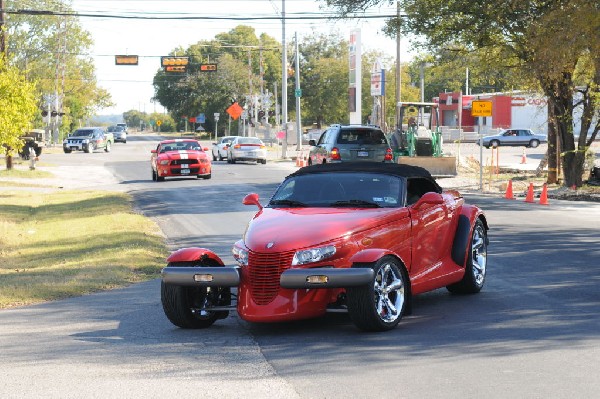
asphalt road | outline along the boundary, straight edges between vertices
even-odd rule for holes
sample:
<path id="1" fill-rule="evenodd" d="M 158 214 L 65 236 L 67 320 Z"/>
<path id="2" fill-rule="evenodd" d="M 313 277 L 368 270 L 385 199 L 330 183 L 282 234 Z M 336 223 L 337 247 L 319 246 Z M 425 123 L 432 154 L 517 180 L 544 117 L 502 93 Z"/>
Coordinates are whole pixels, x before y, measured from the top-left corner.
<path id="1" fill-rule="evenodd" d="M 439 398 L 600 398 L 600 289 L 600 239 L 600 203 L 553 201 L 547 206 L 469 193 L 465 197 L 485 209 L 491 226 L 488 280 L 480 295 L 455 297 L 442 289 L 416 297 L 413 315 L 406 317 L 393 332 L 369 334 L 358 331 L 344 314 L 331 314 L 316 320 L 276 324 L 250 324 L 233 315 L 206 330 L 185 331 L 172 326 L 162 313 L 158 280 L 118 290 L 0 312 L 0 398 L 159 398 L 183 397 L 224 398 L 393 398 L 416 397 Z M 189 245 L 210 247 L 231 263 L 230 248 L 256 210 L 240 203 L 243 196 L 250 191 L 267 198 L 281 179 L 295 169 L 291 163 L 270 162 L 266 165 L 215 163 L 212 180 L 182 178 L 159 183 L 151 182 L 148 161 L 154 138 L 130 136 L 126 145 L 115 144 L 111 153 L 46 155 L 43 160 L 61 166 L 70 179 L 86 180 L 91 187 L 132 192 L 139 210 L 158 222 L 173 249 Z"/>

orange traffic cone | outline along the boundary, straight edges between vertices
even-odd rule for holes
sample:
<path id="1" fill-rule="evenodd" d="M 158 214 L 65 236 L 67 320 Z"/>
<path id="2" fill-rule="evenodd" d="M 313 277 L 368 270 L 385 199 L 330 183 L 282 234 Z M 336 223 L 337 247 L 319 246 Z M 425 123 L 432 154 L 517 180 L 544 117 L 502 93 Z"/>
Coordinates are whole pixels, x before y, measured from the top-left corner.
<path id="1" fill-rule="evenodd" d="M 512 185 L 512 180 L 509 180 L 506 191 L 505 195 L 505 199 L 515 199 L 513 192 Z"/>
<path id="2" fill-rule="evenodd" d="M 527 195 L 526 196 L 525 202 L 533 203 L 534 201 L 534 196 L 533 183 L 530 183 Z"/>
<path id="3" fill-rule="evenodd" d="M 526 164 L 527 162 L 526 153 L 524 148 L 523 150 L 521 164 Z"/>
<path id="4" fill-rule="evenodd" d="M 540 194 L 540 199 L 539 203 L 543 205 L 548 205 L 547 189 L 547 185 L 548 184 L 544 183 L 541 195 Z"/>
<path id="5" fill-rule="evenodd" d="M 297 155 L 296 160 L 296 165 L 297 167 L 301 167 L 303 166 L 302 163 L 302 152 L 301 152 Z"/>

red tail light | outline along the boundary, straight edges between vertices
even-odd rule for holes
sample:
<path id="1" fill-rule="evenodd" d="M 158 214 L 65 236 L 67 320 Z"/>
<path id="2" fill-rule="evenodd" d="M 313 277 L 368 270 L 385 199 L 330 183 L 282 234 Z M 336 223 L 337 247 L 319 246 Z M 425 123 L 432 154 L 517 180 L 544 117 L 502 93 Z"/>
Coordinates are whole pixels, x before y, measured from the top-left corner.
<path id="1" fill-rule="evenodd" d="M 332 160 L 341 160 L 341 156 L 338 149 L 335 147 L 333 148 L 332 148 L 330 156 Z"/>
<path id="2" fill-rule="evenodd" d="M 392 161 L 393 159 L 392 149 L 391 148 L 387 148 L 386 153 L 384 157 L 384 160 L 387 161 Z"/>

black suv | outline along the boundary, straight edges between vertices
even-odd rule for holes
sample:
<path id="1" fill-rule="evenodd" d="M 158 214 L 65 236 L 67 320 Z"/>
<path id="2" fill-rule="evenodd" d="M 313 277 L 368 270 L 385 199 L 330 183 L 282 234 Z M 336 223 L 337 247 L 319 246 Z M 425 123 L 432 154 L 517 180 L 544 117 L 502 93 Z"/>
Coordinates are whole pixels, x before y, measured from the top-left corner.
<path id="1" fill-rule="evenodd" d="M 393 156 L 392 151 L 383 131 L 378 126 L 360 125 L 344 125 L 334 124 L 329 127 L 321 136 L 318 141 L 312 140 L 309 141 L 310 149 L 308 161 L 308 165 L 335 162 L 364 161 L 387 162 L 392 162 Z"/>

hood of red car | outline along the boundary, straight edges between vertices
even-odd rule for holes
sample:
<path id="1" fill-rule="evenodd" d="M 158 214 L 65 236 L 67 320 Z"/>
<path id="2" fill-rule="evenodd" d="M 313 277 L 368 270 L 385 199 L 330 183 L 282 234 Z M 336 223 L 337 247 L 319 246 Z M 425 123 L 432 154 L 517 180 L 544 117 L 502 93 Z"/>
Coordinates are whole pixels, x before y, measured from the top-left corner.
<path id="1" fill-rule="evenodd" d="M 159 159 L 167 159 L 171 160 L 182 159 L 197 159 L 207 156 L 204 152 L 189 150 L 190 151 L 170 151 L 159 155 Z"/>
<path id="2" fill-rule="evenodd" d="M 400 212 L 397 208 L 366 209 L 314 208 L 307 209 L 297 208 L 292 209 L 272 208 L 264 208 L 250 223 L 245 235 L 245 243 L 249 250 L 260 252 L 282 252 L 314 246 L 343 236 L 372 228 L 382 224 L 394 212 Z"/>

